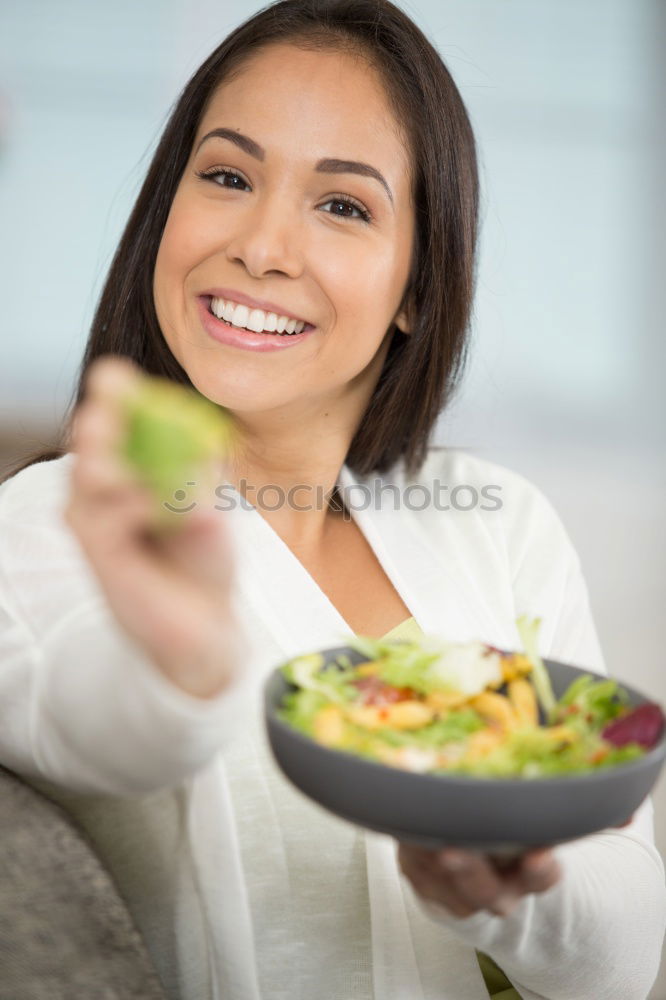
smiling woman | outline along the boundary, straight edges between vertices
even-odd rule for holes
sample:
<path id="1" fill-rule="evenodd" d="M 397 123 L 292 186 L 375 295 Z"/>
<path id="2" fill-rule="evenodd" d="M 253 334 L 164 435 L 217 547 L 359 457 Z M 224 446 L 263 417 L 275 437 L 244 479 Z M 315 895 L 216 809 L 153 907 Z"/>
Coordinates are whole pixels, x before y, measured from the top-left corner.
<path id="1" fill-rule="evenodd" d="M 336 51 L 310 51 L 291 44 L 272 44 L 256 55 L 211 94 L 168 215 L 154 268 L 154 301 L 159 325 L 173 355 L 201 393 L 229 407 L 236 414 L 248 448 L 284 445 L 283 425 L 302 428 L 302 439 L 292 442 L 302 460 L 325 411 L 328 437 L 347 443 L 360 423 L 379 378 L 392 337 L 410 332 L 409 318 L 401 306 L 409 276 L 415 225 L 411 194 L 412 172 L 407 142 L 397 128 L 380 78 L 364 61 Z M 295 320 L 281 332 L 263 333 L 264 325 L 276 327 L 281 315 Z M 229 276 L 229 290 L 214 295 L 214 283 L 222 273 Z M 221 320 L 210 311 L 212 301 L 218 310 L 222 297 L 228 315 Z M 259 294 L 271 296 L 270 313 L 257 298 Z M 242 133 L 217 123 L 237 122 Z M 344 154 L 334 161 L 322 154 L 332 151 Z M 355 105 L 364 108 L 363 116 L 348 112 Z M 308 324 L 296 336 L 297 319 Z"/>
<path id="2" fill-rule="evenodd" d="M 391 4 L 274 3 L 232 32 L 201 66 L 184 89 L 166 127 L 121 240 L 94 317 L 74 405 L 83 401 L 86 369 L 96 357 L 111 353 L 131 358 L 145 370 L 204 388 L 201 370 L 190 372 L 168 339 L 202 327 L 196 300 L 219 282 L 221 266 L 229 284 L 229 300 L 250 306 L 253 299 L 269 297 L 284 314 L 311 322 L 318 330 L 284 355 L 271 352 L 271 364 L 298 365 L 300 379 L 313 371 L 302 355 L 321 358 L 319 368 L 342 359 L 352 342 L 355 354 L 344 363 L 347 374 L 381 345 L 361 383 L 374 382 L 363 421 L 357 423 L 346 460 L 359 473 L 388 468 L 402 457 L 413 472 L 424 459 L 433 422 L 451 398 L 462 373 L 473 290 L 478 188 L 474 139 L 461 98 L 438 53 L 410 20 Z M 181 265 L 203 253 L 185 288 L 182 276 L 166 302 L 161 280 L 174 266 L 171 237 L 190 216 Z M 230 356 L 207 337 L 198 348 L 218 355 L 217 377 Z M 356 318 L 355 288 L 364 290 L 362 314 Z M 162 318 L 186 324 L 162 329 Z M 249 373 L 257 364 L 246 356 Z M 365 323 L 372 312 L 371 335 Z M 240 268 L 245 250 L 251 257 Z"/>
<path id="3" fill-rule="evenodd" d="M 276 664 L 305 651 L 336 645 L 350 631 L 377 637 L 407 622 L 448 639 L 475 639 L 504 650 L 517 646 L 516 612 L 543 618 L 541 655 L 605 672 L 578 559 L 549 502 L 520 476 L 479 460 L 430 447 L 431 433 L 463 370 L 474 281 L 478 188 L 474 138 L 461 97 L 435 48 L 404 12 L 387 0 L 279 0 L 246 20 L 216 48 L 188 82 L 173 108 L 115 255 L 96 311 L 60 452 L 32 457 L 0 489 L 0 518 L 7 529 L 0 570 L 0 703 L 9 707 L 0 732 L 0 762 L 43 784 L 84 828 L 121 889 L 172 1000 L 477 1000 L 491 991 L 504 998 L 600 997 L 644 1000 L 655 975 L 664 927 L 663 867 L 654 849 L 649 802 L 626 827 L 553 851 L 526 851 L 510 872 L 465 851 L 425 851 L 373 835 L 325 814 L 288 785 L 270 758 L 259 723 L 258 686 Z M 151 531 L 152 506 L 118 457 L 124 432 L 121 399 L 132 381 L 149 373 L 192 387 L 231 415 L 234 455 L 214 468 L 235 502 L 204 510 L 180 488 L 165 503 L 184 515 L 178 535 Z M 433 482 L 484 496 L 489 483 L 503 495 L 499 506 L 394 506 L 413 486 L 431 496 Z M 347 489 L 368 489 L 370 474 L 395 502 L 352 513 Z M 268 491 L 300 502 L 262 503 Z"/>

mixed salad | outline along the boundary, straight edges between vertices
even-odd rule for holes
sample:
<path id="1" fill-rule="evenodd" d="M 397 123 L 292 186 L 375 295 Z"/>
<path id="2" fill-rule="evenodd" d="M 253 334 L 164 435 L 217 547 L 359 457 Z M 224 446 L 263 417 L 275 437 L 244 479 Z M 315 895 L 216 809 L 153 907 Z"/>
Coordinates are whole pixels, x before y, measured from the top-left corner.
<path id="1" fill-rule="evenodd" d="M 347 643 L 365 658 L 355 665 L 344 654 L 325 667 L 321 653 L 297 656 L 281 668 L 291 687 L 278 710 L 281 718 L 320 744 L 410 771 L 501 777 L 540 777 L 610 767 L 639 757 L 660 740 L 665 720 L 661 707 L 651 702 L 632 709 L 627 694 L 616 681 L 582 673 L 557 700 L 554 695 L 549 675 L 536 647 L 540 620 L 523 617 L 517 621 L 525 652 L 509 654 L 481 642 L 452 643 L 428 635 L 417 641 L 373 639 L 356 635 Z"/>

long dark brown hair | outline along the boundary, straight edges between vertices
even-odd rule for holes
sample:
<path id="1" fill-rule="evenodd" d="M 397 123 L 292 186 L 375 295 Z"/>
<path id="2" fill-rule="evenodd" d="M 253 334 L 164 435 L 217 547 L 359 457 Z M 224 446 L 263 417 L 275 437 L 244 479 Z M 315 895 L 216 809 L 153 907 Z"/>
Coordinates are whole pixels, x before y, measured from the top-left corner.
<path id="1" fill-rule="evenodd" d="M 244 61 L 262 47 L 285 42 L 310 50 L 331 50 L 361 55 L 379 74 L 399 126 L 408 143 L 412 169 L 412 193 L 416 223 L 411 269 L 403 301 L 413 303 L 414 324 L 408 337 L 395 326 L 384 366 L 345 459 L 356 474 L 384 471 L 402 458 L 411 474 L 423 463 L 434 423 L 459 384 L 467 354 L 469 325 L 475 280 L 475 252 L 478 210 L 478 177 L 474 137 L 462 99 L 440 55 L 412 20 L 389 0 L 279 0 L 263 8 L 233 31 L 209 56 L 186 85 L 173 108 L 114 257 L 97 306 L 72 398 L 55 448 L 24 460 L 11 474 L 35 462 L 56 458 L 68 450 L 72 415 L 83 398 L 86 371 L 93 360 L 108 353 L 129 357 L 147 373 L 157 374 L 190 386 L 190 379 L 171 353 L 157 321 L 152 288 L 155 260 L 172 201 L 190 155 L 199 124 L 214 90 L 240 70 Z"/>

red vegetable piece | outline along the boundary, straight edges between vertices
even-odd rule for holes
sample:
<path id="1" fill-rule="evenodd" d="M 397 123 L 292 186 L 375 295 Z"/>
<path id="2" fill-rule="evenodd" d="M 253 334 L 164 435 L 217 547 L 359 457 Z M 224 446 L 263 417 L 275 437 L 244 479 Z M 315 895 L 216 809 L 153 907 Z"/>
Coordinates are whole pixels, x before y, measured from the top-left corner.
<path id="1" fill-rule="evenodd" d="M 666 721 L 664 714 L 659 705 L 653 702 L 649 702 L 639 706 L 626 714 L 609 722 L 602 731 L 602 738 L 617 747 L 621 747 L 631 743 L 636 743 L 647 749 L 654 747 L 659 741 L 663 732 Z"/>
<path id="2" fill-rule="evenodd" d="M 357 679 L 353 682 L 362 694 L 362 703 L 366 705 L 387 705 L 414 698 L 416 693 L 409 687 L 398 688 L 386 683 L 376 676 L 369 676 Z"/>

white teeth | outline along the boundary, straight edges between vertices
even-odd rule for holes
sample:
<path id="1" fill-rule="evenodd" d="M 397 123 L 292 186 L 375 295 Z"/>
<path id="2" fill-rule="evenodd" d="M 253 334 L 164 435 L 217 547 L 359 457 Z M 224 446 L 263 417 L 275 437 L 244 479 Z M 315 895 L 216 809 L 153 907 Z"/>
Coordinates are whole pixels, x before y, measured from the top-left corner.
<path id="1" fill-rule="evenodd" d="M 255 332 L 276 332 L 288 335 L 301 332 L 306 324 L 286 316 L 279 316 L 274 313 L 267 313 L 259 309 L 250 310 L 248 307 L 218 298 L 212 298 L 210 305 L 211 312 L 218 318 L 232 324 L 237 327 L 246 328 Z"/>
<path id="2" fill-rule="evenodd" d="M 264 328 L 264 314 L 262 310 L 256 309 L 250 311 L 246 325 L 248 329 L 257 332 L 262 332 Z"/>
<path id="3" fill-rule="evenodd" d="M 237 327 L 246 327 L 249 319 L 249 310 L 247 306 L 241 305 L 236 305 L 236 306 L 230 322 Z"/>

